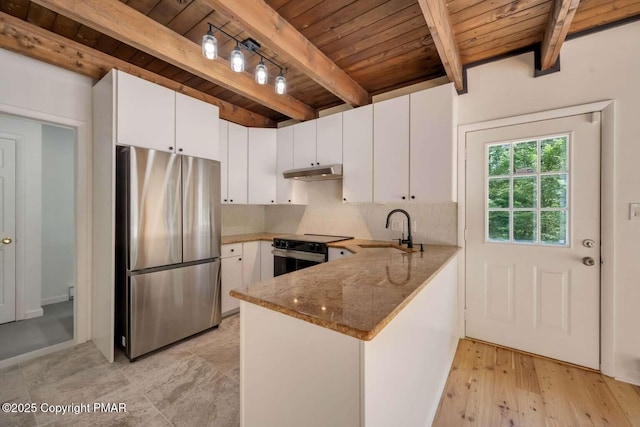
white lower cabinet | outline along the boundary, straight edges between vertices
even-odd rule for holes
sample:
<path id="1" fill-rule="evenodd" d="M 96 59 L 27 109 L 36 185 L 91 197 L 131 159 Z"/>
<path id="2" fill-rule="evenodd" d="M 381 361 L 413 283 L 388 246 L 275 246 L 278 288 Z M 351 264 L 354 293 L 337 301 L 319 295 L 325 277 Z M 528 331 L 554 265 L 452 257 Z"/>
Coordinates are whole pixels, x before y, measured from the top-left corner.
<path id="1" fill-rule="evenodd" d="M 328 260 L 329 262 L 337 259 L 344 258 L 348 256 L 353 255 L 352 254 L 349 250 L 341 248 L 334 248 L 330 247 L 329 250 L 328 256 Z"/>
<path id="2" fill-rule="evenodd" d="M 260 280 L 266 280 L 274 277 L 274 257 L 272 252 L 273 248 L 273 244 L 272 241 L 260 241 L 260 261 L 261 265 L 260 270 Z"/>
<path id="3" fill-rule="evenodd" d="M 272 241 L 250 241 L 250 242 L 227 244 L 221 246 L 221 294 L 222 317 L 227 316 L 235 313 L 239 307 L 239 300 L 230 296 L 229 293 L 232 289 L 251 284 L 273 277 L 273 268 Z"/>
<path id="4" fill-rule="evenodd" d="M 223 317 L 227 315 L 232 314 L 239 308 L 239 300 L 230 296 L 229 294 L 230 290 L 242 286 L 243 266 L 242 264 L 243 258 L 241 253 L 237 255 L 222 258 L 221 263 L 221 312 Z M 224 245 L 223 247 L 223 255 L 224 253 Z"/>
<path id="5" fill-rule="evenodd" d="M 242 257 L 243 257 L 242 266 L 243 273 L 242 280 L 242 285 L 247 285 L 261 281 L 261 262 L 260 241 L 243 242 Z"/>

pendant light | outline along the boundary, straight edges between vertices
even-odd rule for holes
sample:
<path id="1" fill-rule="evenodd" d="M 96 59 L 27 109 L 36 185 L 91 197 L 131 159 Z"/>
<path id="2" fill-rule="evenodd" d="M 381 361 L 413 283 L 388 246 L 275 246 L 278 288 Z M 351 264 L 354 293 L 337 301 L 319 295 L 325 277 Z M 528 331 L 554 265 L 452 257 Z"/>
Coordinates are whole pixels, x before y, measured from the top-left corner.
<path id="1" fill-rule="evenodd" d="M 204 57 L 211 60 L 216 59 L 218 50 L 217 39 L 214 37 L 211 24 L 209 24 L 209 31 L 203 36 L 202 41 L 202 53 Z"/>
<path id="2" fill-rule="evenodd" d="M 268 73 L 267 68 L 264 62 L 264 59 L 261 55 L 261 59 L 260 62 L 257 66 L 255 72 L 255 80 L 258 84 L 263 85 L 267 83 L 268 81 Z"/>
<path id="3" fill-rule="evenodd" d="M 240 49 L 238 41 L 236 41 L 236 46 L 230 54 L 230 61 L 231 69 L 235 72 L 243 72 L 245 64 L 244 61 L 244 56 Z"/>
<path id="4" fill-rule="evenodd" d="M 286 80 L 282 73 L 282 69 L 281 67 L 279 75 L 276 77 L 275 82 L 275 90 L 277 94 L 281 95 L 286 93 Z"/>

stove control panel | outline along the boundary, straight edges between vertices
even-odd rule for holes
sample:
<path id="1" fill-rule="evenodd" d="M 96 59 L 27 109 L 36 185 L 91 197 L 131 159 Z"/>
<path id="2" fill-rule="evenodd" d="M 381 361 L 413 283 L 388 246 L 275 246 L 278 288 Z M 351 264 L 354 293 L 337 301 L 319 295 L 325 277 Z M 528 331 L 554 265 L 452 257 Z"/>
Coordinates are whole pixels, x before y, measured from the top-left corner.
<path id="1" fill-rule="evenodd" d="M 328 253 L 328 249 L 326 244 L 322 243 L 308 242 L 292 240 L 282 239 L 275 238 L 273 241 L 274 248 L 281 249 L 295 250 L 298 251 L 323 254 Z"/>

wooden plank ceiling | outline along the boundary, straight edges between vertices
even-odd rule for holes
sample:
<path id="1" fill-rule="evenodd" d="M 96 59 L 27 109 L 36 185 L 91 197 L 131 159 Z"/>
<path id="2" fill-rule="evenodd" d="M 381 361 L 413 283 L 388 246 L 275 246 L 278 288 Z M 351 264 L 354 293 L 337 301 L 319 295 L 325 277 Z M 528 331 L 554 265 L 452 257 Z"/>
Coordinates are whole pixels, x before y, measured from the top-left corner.
<path id="1" fill-rule="evenodd" d="M 445 75 L 445 70 L 418 0 L 266 0 L 266 4 L 272 8 L 370 95 L 376 94 Z M 489 59 L 542 42 L 557 0 L 430 0 L 424 4 L 436 5 L 449 15 L 448 21 L 462 66 Z M 287 116 L 184 70 L 28 0 L 1 0 L 0 11 L 56 34 L 151 72 L 212 97 L 235 105 L 265 118 L 264 123 L 286 120 Z M 253 36 L 263 45 L 260 53 L 287 68 L 287 94 L 316 110 L 342 104 L 342 100 L 304 73 L 269 46 L 269 40 L 262 40 L 241 28 L 239 24 L 211 6 L 216 1 L 202 0 L 120 0 L 121 2 L 197 44 L 208 29 L 208 21 L 241 40 Z M 581 0 L 568 30 L 569 35 L 634 17 L 640 16 L 640 0 Z M 236 42 L 217 32 L 220 56 L 227 59 Z M 246 70 L 251 73 L 259 60 L 259 56 L 246 53 Z M 271 82 L 277 73 L 276 67 L 269 67 Z M 5 44 L 0 47 L 17 50 Z"/>

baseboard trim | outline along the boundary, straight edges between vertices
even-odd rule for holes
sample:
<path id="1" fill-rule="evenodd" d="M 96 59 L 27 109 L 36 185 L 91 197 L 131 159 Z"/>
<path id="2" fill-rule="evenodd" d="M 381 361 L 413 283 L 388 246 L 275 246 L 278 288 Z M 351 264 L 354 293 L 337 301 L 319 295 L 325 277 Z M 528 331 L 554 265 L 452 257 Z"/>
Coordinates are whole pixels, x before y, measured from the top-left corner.
<path id="1" fill-rule="evenodd" d="M 640 386 L 640 377 L 637 375 L 633 375 L 625 374 L 621 376 L 615 376 L 614 378 L 617 380 L 637 386 Z"/>
<path id="2" fill-rule="evenodd" d="M 64 302 L 69 300 L 69 296 L 68 294 L 64 294 L 58 296 L 46 298 L 41 300 L 41 305 L 43 306 L 57 303 Z"/>
<path id="3" fill-rule="evenodd" d="M 26 311 L 24 320 L 25 319 L 29 319 L 43 316 L 43 311 L 42 307 L 39 308 L 34 310 L 30 310 Z"/>
<path id="4" fill-rule="evenodd" d="M 30 352 L 7 359 L 0 361 L 0 369 L 16 365 L 38 357 L 59 351 L 65 349 L 70 348 L 76 345 L 74 340 L 70 340 Z"/>

